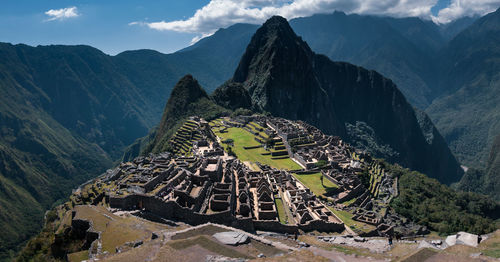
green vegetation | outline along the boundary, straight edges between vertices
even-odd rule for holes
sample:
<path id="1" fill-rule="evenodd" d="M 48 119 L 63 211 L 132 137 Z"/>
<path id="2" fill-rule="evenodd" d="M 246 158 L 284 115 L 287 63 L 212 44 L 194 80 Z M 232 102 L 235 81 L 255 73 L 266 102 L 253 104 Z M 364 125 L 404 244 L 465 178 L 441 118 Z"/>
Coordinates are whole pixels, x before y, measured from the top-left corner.
<path id="1" fill-rule="evenodd" d="M 488 160 L 486 167 L 481 169 L 471 168 L 465 173 L 461 180 L 457 185 L 457 189 L 468 192 L 474 192 L 484 194 L 491 196 L 494 200 L 500 201 L 500 134 L 495 139 L 491 148 Z"/>
<path id="2" fill-rule="evenodd" d="M 8 86 L 3 86 L 0 78 L 0 84 L 8 95 L 0 97 L 0 173 L 0 227 L 2 231 L 0 238 L 0 261 L 12 259 L 19 250 L 31 237 L 40 232 L 43 225 L 44 212 L 52 207 L 56 201 L 67 198 L 73 188 L 107 169 L 111 166 L 110 154 L 105 152 L 97 145 L 81 137 L 58 122 L 50 115 L 38 107 L 33 107 L 25 102 L 27 98 L 22 88 L 16 85 L 15 91 L 10 92 Z M 15 101 L 24 101 L 17 105 Z"/>
<path id="3" fill-rule="evenodd" d="M 199 116 L 209 121 L 229 112 L 229 111 L 219 106 L 208 96 L 206 92 L 191 75 L 186 75 L 176 84 L 166 105 L 164 111 L 162 118 L 153 141 L 150 141 L 149 145 L 145 147 L 141 154 L 146 154 L 150 152 L 159 152 L 171 150 L 169 141 L 175 133 L 190 116 Z"/>
<path id="4" fill-rule="evenodd" d="M 346 211 L 340 210 L 338 210 L 332 207 L 328 207 L 338 218 L 342 220 L 344 224 L 356 232 L 369 232 L 375 229 L 375 227 L 352 219 L 353 216 L 354 215 Z"/>
<path id="5" fill-rule="evenodd" d="M 321 180 L 322 174 L 319 172 L 315 173 L 309 174 L 293 174 L 297 179 L 312 191 L 315 195 L 319 196 L 324 195 L 337 189 L 338 189 L 338 186 L 327 179 L 323 179 L 323 183 Z"/>
<path id="6" fill-rule="evenodd" d="M 255 136 L 249 132 L 241 128 L 231 127 L 232 128 L 227 128 L 226 132 L 221 132 L 217 128 L 213 128 L 214 132 L 218 136 L 223 140 L 231 139 L 235 142 L 232 150 L 240 161 L 258 162 L 280 169 L 294 170 L 301 169 L 299 165 L 289 158 L 279 159 L 274 159 L 269 155 L 262 155 L 270 152 L 261 147 L 253 149 L 244 149 L 244 147 L 251 147 L 260 145 L 261 144 L 254 139 Z"/>
<path id="7" fill-rule="evenodd" d="M 391 201 L 390 205 L 398 213 L 413 220 L 418 223 L 426 226 L 430 229 L 444 234 L 448 234 L 460 231 L 465 231 L 477 234 L 482 234 L 493 231 L 497 228 L 493 220 L 500 219 L 500 204 L 482 195 L 471 193 L 458 192 L 442 184 L 437 181 L 417 172 L 402 168 L 396 165 L 392 165 L 386 164 L 388 171 L 399 178 L 399 196 Z"/>
<path id="8" fill-rule="evenodd" d="M 357 198 L 353 198 L 349 200 L 341 203 L 342 204 L 346 206 L 349 206 L 357 200 Z"/>
<path id="9" fill-rule="evenodd" d="M 384 174 L 384 170 L 383 169 L 378 161 L 374 161 L 368 170 L 369 176 L 370 176 L 369 185 L 368 189 L 373 196 L 377 198 L 379 191 L 380 183 Z"/>
<path id="10" fill-rule="evenodd" d="M 287 224 L 287 216 L 284 209 L 283 204 L 283 203 L 282 199 L 278 198 L 275 198 L 275 202 L 277 209 L 279 217 L 280 223 L 285 224 Z"/>
<path id="11" fill-rule="evenodd" d="M 320 160 L 316 162 L 315 165 L 316 167 L 321 168 L 327 165 L 328 163 L 328 162 L 324 160 Z"/>
<path id="12" fill-rule="evenodd" d="M 70 254 L 68 254 L 68 261 L 71 262 L 79 262 L 90 259 L 88 254 L 89 254 L 88 250 L 84 250 L 84 251 L 75 252 Z"/>
<path id="13" fill-rule="evenodd" d="M 193 143 L 201 138 L 201 134 L 198 131 L 199 127 L 196 122 L 192 121 L 193 120 L 189 120 L 184 122 L 184 123 L 175 133 L 170 140 L 170 145 L 169 150 L 170 152 L 182 155 L 186 155 L 188 156 L 192 154 L 191 150 Z"/>

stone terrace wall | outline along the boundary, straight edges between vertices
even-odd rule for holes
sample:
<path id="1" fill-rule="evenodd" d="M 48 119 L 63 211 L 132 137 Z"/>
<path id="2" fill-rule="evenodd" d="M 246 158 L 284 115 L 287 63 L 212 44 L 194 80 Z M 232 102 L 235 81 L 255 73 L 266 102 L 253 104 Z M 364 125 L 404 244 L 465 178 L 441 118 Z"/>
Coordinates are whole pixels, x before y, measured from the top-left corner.
<path id="1" fill-rule="evenodd" d="M 342 232 L 344 229 L 344 224 L 340 223 L 336 223 L 328 222 L 321 220 L 312 220 L 305 224 L 293 225 L 288 225 L 282 224 L 277 221 L 265 221 L 260 220 L 256 221 L 253 221 L 255 229 L 258 230 L 276 232 L 287 233 L 292 234 L 298 231 L 299 229 L 306 232 L 314 231 L 327 232 Z"/>
<path id="2" fill-rule="evenodd" d="M 176 202 L 172 201 L 166 202 L 157 197 L 144 195 L 140 195 L 136 194 L 123 197 L 109 197 L 110 208 L 118 208 L 128 210 L 137 207 L 141 204 L 145 210 L 167 219 L 185 222 L 192 225 L 197 225 L 209 222 L 220 224 L 228 225 L 248 231 L 255 231 L 251 219 L 236 219 L 230 210 L 213 214 L 202 214 L 194 212 L 190 209 L 179 206 Z"/>
<path id="3" fill-rule="evenodd" d="M 128 210 L 137 207 L 141 204 L 145 210 L 160 216 L 166 219 L 173 220 L 182 221 L 192 225 L 197 225 L 209 222 L 227 225 L 249 231 L 259 230 L 293 234 L 299 229 L 307 232 L 316 230 L 323 232 L 340 232 L 344 230 L 344 225 L 341 223 L 334 223 L 321 220 L 314 220 L 302 225 L 284 225 L 277 221 L 255 221 L 250 218 L 238 219 L 229 211 L 220 212 L 213 214 L 202 214 L 195 212 L 188 208 L 181 207 L 175 202 L 171 201 L 165 202 L 161 199 L 153 196 L 141 195 L 136 194 L 123 197 L 109 197 L 110 207 Z"/>

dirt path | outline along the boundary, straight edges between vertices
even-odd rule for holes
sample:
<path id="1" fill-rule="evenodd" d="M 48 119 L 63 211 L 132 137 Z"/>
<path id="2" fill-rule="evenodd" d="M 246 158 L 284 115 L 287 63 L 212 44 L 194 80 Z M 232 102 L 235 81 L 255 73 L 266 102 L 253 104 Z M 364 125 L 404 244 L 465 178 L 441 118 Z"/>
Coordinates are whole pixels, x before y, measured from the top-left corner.
<path id="1" fill-rule="evenodd" d="M 322 256 L 333 261 L 340 262 L 363 262 L 386 261 L 384 260 L 378 260 L 373 258 L 365 257 L 360 257 L 352 255 L 348 255 L 338 251 L 330 251 L 315 247 L 310 246 L 306 249 L 312 252 L 316 255 Z"/>

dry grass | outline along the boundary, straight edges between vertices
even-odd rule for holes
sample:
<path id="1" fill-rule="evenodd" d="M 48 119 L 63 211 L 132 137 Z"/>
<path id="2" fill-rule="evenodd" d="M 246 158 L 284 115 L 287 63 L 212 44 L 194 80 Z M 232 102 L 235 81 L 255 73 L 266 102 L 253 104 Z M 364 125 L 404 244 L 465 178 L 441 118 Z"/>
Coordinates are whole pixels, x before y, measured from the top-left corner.
<path id="1" fill-rule="evenodd" d="M 177 234 L 171 237 L 173 238 L 170 239 L 175 240 L 186 239 L 188 238 L 195 237 L 203 235 L 211 236 L 216 233 L 229 231 L 228 230 L 223 228 L 212 225 L 207 225 L 200 228 L 195 229 L 180 233 Z"/>
<path id="2" fill-rule="evenodd" d="M 168 226 L 148 221 L 131 216 L 125 217 L 116 216 L 101 206 L 75 206 L 76 214 L 75 218 L 83 219 L 92 221 L 95 230 L 101 232 L 102 250 L 111 253 L 115 253 L 117 247 L 122 245 L 128 242 L 140 240 L 149 240 L 153 232 L 169 228 Z"/>
<path id="3" fill-rule="evenodd" d="M 88 250 L 84 250 L 84 251 L 77 252 L 69 254 L 68 255 L 68 261 L 71 262 L 78 262 L 86 260 L 89 258 L 88 255 Z"/>
<path id="4" fill-rule="evenodd" d="M 177 250 L 182 250 L 189 247 L 197 245 L 201 246 L 205 249 L 220 255 L 228 257 L 237 258 L 244 258 L 248 259 L 252 257 L 242 253 L 234 249 L 227 247 L 223 244 L 218 243 L 207 236 L 203 235 L 187 239 L 175 240 L 168 242 L 169 246 Z"/>
<path id="5" fill-rule="evenodd" d="M 415 253 L 408 257 L 400 261 L 409 262 L 420 262 L 424 261 L 437 254 L 439 252 L 433 249 L 425 248 L 423 249 L 421 249 Z"/>
<path id="6" fill-rule="evenodd" d="M 330 260 L 321 256 L 316 256 L 313 252 L 306 250 L 299 250 L 301 251 L 296 251 L 280 256 L 269 258 L 259 259 L 259 261 L 272 261 L 274 262 L 285 261 L 296 262 L 294 261 L 301 262 L 325 262 L 330 261 Z"/>

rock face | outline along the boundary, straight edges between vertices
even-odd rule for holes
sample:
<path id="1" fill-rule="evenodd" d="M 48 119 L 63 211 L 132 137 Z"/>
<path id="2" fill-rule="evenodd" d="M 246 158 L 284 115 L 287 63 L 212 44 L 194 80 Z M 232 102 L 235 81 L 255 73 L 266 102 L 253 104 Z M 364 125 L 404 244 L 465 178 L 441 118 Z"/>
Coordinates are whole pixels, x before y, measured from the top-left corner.
<path id="1" fill-rule="evenodd" d="M 455 235 L 451 235 L 446 238 L 445 242 L 448 246 L 461 245 L 465 245 L 475 247 L 477 247 L 479 243 L 479 236 L 477 235 L 465 232 L 459 232 Z"/>
<path id="2" fill-rule="evenodd" d="M 231 81 L 237 86 L 242 85 L 251 99 L 251 108 L 256 111 L 267 112 L 280 117 L 303 120 L 318 127 L 325 133 L 339 135 L 357 146 L 362 146 L 378 157 L 383 157 L 392 162 L 420 171 L 445 183 L 449 183 L 459 180 L 462 175 L 462 170 L 441 136 L 426 116 L 421 118 L 425 120 L 425 125 L 420 125 L 415 112 L 392 81 L 375 72 L 347 63 L 333 62 L 324 56 L 315 54 L 303 40 L 294 33 L 285 19 L 281 17 L 272 17 L 256 32 L 247 48 Z M 354 126 L 359 124 L 374 132 L 353 132 L 353 128 L 345 128 Z M 367 141 L 378 141 L 378 147 L 372 147 Z M 224 106 L 227 101 L 216 101 Z"/>

